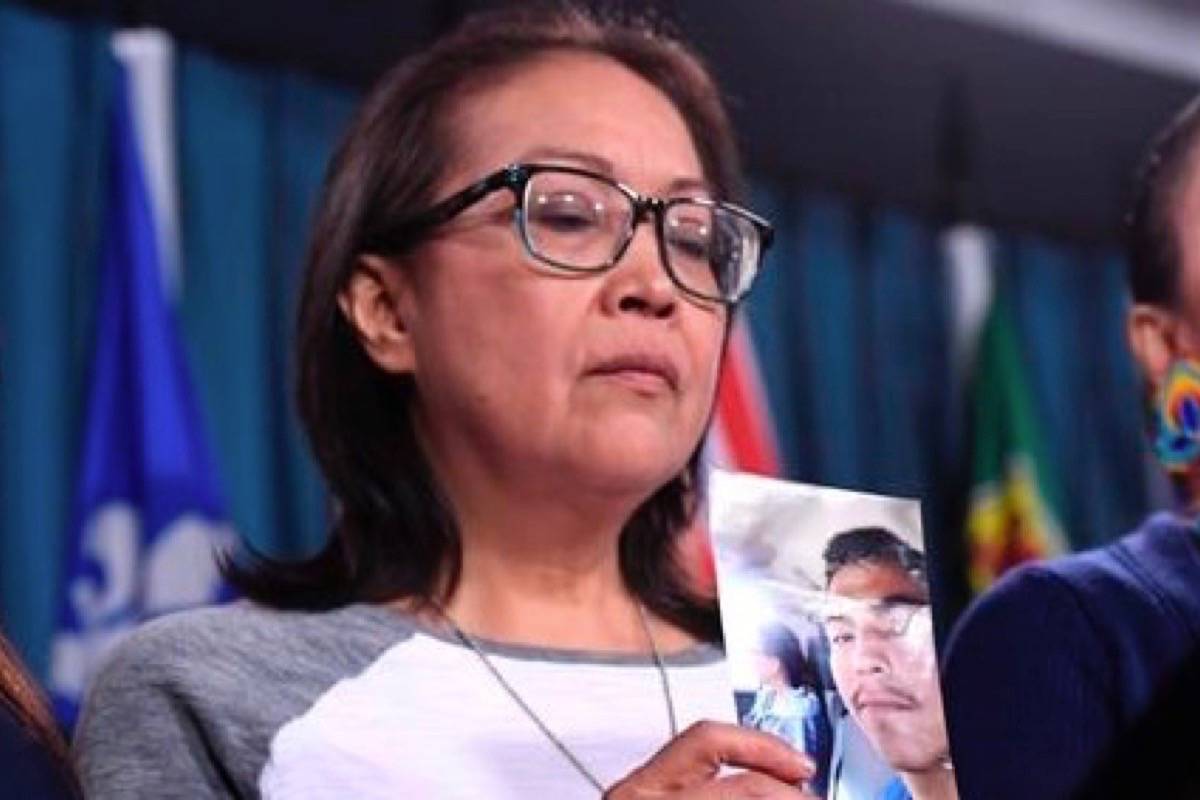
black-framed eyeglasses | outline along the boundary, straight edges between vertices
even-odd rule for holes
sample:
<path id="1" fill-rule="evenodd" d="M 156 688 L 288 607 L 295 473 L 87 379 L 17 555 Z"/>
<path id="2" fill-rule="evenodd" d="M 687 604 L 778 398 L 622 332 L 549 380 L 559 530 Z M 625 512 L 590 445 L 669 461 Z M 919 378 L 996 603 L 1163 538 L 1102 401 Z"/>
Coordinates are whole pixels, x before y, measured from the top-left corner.
<path id="1" fill-rule="evenodd" d="M 614 267 L 626 252 L 640 222 L 653 214 L 660 255 L 668 276 L 682 291 L 705 300 L 734 304 L 745 296 L 761 266 L 762 259 L 774 236 L 769 222 L 736 205 L 708 199 L 680 197 L 665 199 L 643 195 L 623 184 L 590 170 L 562 165 L 519 163 L 504 167 L 394 227 L 371 245 L 397 252 L 411 245 L 429 230 L 448 221 L 495 191 L 508 188 L 516 198 L 515 222 L 528 255 L 549 267 L 575 273 L 598 273 Z"/>

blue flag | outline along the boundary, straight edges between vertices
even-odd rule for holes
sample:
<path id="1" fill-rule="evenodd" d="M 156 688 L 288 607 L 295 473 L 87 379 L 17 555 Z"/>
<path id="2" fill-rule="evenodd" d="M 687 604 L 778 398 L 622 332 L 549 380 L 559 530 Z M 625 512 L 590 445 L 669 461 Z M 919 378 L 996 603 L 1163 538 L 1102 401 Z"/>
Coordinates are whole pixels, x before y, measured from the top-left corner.
<path id="1" fill-rule="evenodd" d="M 90 383 L 70 535 L 62 614 L 52 648 L 50 688 L 59 720 L 73 726 L 89 678 L 114 644 L 142 620 L 174 609 L 226 599 L 216 562 L 217 549 L 232 543 L 212 453 L 207 443 L 172 312 L 163 290 L 162 248 L 158 242 L 145 171 L 140 159 L 128 68 L 119 64 L 110 118 L 106 224 L 101 258 Z"/>

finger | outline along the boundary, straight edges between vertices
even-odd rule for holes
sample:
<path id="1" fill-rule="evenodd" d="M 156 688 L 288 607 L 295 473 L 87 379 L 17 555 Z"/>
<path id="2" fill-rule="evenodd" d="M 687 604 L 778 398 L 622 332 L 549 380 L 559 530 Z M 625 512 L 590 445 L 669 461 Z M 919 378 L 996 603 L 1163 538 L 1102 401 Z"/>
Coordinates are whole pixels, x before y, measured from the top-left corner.
<path id="1" fill-rule="evenodd" d="M 733 766 L 767 774 L 785 783 L 796 784 L 813 776 L 817 768 L 811 757 L 796 749 L 779 736 L 769 733 L 721 723 L 712 723 L 713 727 L 705 732 L 710 745 L 716 748 L 719 765 Z"/>
<path id="2" fill-rule="evenodd" d="M 755 772 L 745 772 L 734 775 L 729 775 L 708 783 L 693 795 L 689 794 L 689 800 L 737 800 L 812 800 L 812 796 L 803 792 L 794 785 L 783 782 L 764 774 Z"/>
<path id="3" fill-rule="evenodd" d="M 645 769 L 651 771 L 667 785 L 682 787 L 716 776 L 722 766 L 733 766 L 767 774 L 785 783 L 797 784 L 815 774 L 815 765 L 811 758 L 793 748 L 778 736 L 725 723 L 705 721 L 692 725 L 666 747 L 646 765 Z"/>

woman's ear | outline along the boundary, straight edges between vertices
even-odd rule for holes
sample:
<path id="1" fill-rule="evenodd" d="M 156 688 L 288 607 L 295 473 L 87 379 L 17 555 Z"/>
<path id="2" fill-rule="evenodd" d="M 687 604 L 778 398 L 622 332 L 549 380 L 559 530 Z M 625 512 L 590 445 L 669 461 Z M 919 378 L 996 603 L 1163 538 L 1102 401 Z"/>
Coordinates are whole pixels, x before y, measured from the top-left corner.
<path id="1" fill-rule="evenodd" d="M 338 297 L 338 304 L 347 321 L 355 331 L 369 357 L 384 371 L 397 374 L 411 373 L 416 369 L 412 339 L 407 323 L 405 309 L 411 309 L 411 285 L 406 271 L 391 261 L 376 255 L 364 255 L 359 257 L 353 274 Z"/>
<path id="2" fill-rule="evenodd" d="M 1127 335 L 1131 351 L 1144 376 L 1154 386 L 1160 385 L 1174 361 L 1184 357 L 1195 357 L 1199 351 L 1193 338 L 1175 313 L 1157 306 L 1146 304 L 1135 304 L 1127 315 Z"/>

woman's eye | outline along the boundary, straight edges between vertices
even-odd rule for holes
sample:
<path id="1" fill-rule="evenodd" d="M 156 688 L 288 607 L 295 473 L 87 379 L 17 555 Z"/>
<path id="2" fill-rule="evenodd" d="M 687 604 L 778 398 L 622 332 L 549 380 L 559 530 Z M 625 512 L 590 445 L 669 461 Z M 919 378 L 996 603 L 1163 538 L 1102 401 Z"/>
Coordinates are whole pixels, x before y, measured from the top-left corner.
<path id="1" fill-rule="evenodd" d="M 706 262 L 710 260 L 714 246 L 712 225 L 709 217 L 682 215 L 668 220 L 666 227 L 665 238 L 672 251 L 689 260 Z"/>
<path id="2" fill-rule="evenodd" d="M 707 261 L 709 256 L 710 244 L 708 240 L 697 236 L 683 236 L 675 235 L 670 240 L 671 249 L 690 260 Z"/>
<path id="3" fill-rule="evenodd" d="M 670 227 L 667 234 L 667 241 L 673 251 L 688 259 L 693 260 L 708 261 L 712 248 L 712 240 L 709 230 L 706 226 L 696 225 L 677 224 Z"/>
<path id="4" fill-rule="evenodd" d="M 567 233 L 591 230 L 603 224 L 604 206 L 578 194 L 565 193 L 553 195 L 541 195 L 533 198 L 527 211 L 530 221 L 535 224 L 559 232 Z"/>

